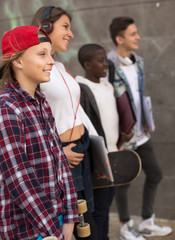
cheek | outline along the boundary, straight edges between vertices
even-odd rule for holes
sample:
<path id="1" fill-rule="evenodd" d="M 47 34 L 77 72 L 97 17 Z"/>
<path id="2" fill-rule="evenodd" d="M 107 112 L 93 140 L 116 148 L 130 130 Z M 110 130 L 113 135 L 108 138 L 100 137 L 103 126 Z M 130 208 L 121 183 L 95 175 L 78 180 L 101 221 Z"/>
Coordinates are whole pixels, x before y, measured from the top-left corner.
<path id="1" fill-rule="evenodd" d="M 38 72 L 40 75 L 40 73 L 43 68 L 43 65 L 41 61 L 42 60 L 38 61 L 35 59 L 31 60 L 33 61 L 28 61 L 25 66 L 25 73 L 26 71 L 29 75 L 32 74 L 36 74 L 37 76 Z"/>
<path id="2" fill-rule="evenodd" d="M 59 40 L 60 42 L 61 36 L 61 35 L 59 31 L 56 32 L 55 30 L 52 34 L 51 36 L 50 34 L 50 37 L 53 45 L 54 43 L 56 45 Z"/>

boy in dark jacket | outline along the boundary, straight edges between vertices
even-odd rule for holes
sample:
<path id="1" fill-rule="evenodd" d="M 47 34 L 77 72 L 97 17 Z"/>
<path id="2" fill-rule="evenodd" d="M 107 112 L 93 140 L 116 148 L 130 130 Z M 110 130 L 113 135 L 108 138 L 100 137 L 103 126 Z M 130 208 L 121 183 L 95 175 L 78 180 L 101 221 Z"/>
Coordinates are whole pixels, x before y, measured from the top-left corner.
<path id="1" fill-rule="evenodd" d="M 115 157 L 115 153 L 118 151 L 117 144 L 119 136 L 119 120 L 114 93 L 113 86 L 107 81 L 101 78 L 106 77 L 108 69 L 108 64 L 106 54 L 104 48 L 96 44 L 88 44 L 81 47 L 78 54 L 79 61 L 85 71 L 85 77 L 77 76 L 76 79 L 80 85 L 81 89 L 81 104 L 97 131 L 99 135 L 103 137 L 105 141 L 109 154 L 109 157 Z M 98 232 L 99 240 L 108 240 L 108 220 L 109 210 L 115 191 L 115 187 L 108 187 L 106 188 L 94 189 L 94 194 L 95 210 L 93 214 L 94 219 L 96 223 Z"/>

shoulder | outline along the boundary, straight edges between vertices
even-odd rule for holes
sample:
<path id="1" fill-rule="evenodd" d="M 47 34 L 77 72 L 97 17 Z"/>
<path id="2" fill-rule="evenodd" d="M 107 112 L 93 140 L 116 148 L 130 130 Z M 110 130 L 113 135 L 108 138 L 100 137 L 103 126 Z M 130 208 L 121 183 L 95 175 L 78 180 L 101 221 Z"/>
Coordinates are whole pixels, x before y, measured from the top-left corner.
<path id="1" fill-rule="evenodd" d="M 54 66 L 53 69 L 55 67 L 60 69 L 61 70 L 65 70 L 65 67 L 63 63 L 56 61 Z"/>
<path id="2" fill-rule="evenodd" d="M 120 64 L 119 58 L 117 53 L 116 49 L 112 49 L 107 55 L 109 67 L 109 69 L 113 74 L 113 71 L 117 70 L 119 68 Z"/>
<path id="3" fill-rule="evenodd" d="M 16 93 L 8 90 L 4 90 L 4 91 L 0 93 L 0 104 L 1 108 L 3 106 L 7 106 L 11 107 L 13 104 L 13 106 L 16 105 L 17 107 L 18 103 L 18 96 L 15 94 Z"/>
<path id="4" fill-rule="evenodd" d="M 57 75 L 59 71 L 60 72 L 61 72 L 63 75 L 66 71 L 65 67 L 63 63 L 57 61 L 57 63 L 56 61 L 52 69 L 51 74 L 51 78 Z"/>
<path id="5" fill-rule="evenodd" d="M 90 92 L 88 91 L 92 92 L 91 91 L 89 86 L 88 83 L 89 83 L 91 82 L 87 80 L 89 79 L 87 79 L 82 76 L 77 75 L 75 78 L 75 79 L 79 85 L 81 89 L 87 92 Z"/>
<path id="6" fill-rule="evenodd" d="M 23 114 L 23 108 L 20 103 L 21 101 L 21 99 L 14 93 L 6 91 L 3 91 L 0 95 L 0 114 L 4 121 L 12 119 L 14 120 L 15 118 L 11 116 L 17 116 L 21 118 Z"/>
<path id="7" fill-rule="evenodd" d="M 81 89 L 82 94 L 86 93 L 86 96 L 93 95 L 92 91 L 91 91 L 90 87 L 83 83 L 78 83 Z"/>
<path id="8" fill-rule="evenodd" d="M 107 87 L 113 88 L 112 84 L 108 81 L 108 78 L 101 78 L 100 80 L 101 84 L 105 85 Z"/>
<path id="9" fill-rule="evenodd" d="M 134 52 L 132 52 L 132 53 L 135 58 L 138 65 L 140 65 L 141 69 L 142 67 L 143 69 L 144 65 L 143 57 L 142 57 L 138 55 Z"/>

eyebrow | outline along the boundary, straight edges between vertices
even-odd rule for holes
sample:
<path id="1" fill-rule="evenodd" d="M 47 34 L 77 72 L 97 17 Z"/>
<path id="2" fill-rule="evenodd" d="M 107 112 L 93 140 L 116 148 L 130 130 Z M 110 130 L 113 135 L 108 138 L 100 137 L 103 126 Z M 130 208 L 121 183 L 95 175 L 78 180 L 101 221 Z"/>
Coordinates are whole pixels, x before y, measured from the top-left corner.
<path id="1" fill-rule="evenodd" d="M 63 24 L 68 24 L 66 25 L 70 26 L 70 24 L 66 22 L 63 22 Z"/>
<path id="2" fill-rule="evenodd" d="M 44 51 L 42 50 L 50 51 L 50 49 L 43 47 L 38 51 Z"/>

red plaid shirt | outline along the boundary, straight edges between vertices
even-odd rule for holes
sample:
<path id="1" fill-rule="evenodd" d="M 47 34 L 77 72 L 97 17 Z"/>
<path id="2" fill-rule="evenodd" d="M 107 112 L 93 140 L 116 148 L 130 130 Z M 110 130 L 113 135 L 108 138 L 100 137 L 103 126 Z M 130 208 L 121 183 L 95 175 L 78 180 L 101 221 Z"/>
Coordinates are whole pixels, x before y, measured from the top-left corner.
<path id="1" fill-rule="evenodd" d="M 64 239 L 58 216 L 63 213 L 64 219 L 64 223 L 74 222 L 78 222 L 77 205 L 77 198 L 70 170 L 65 156 L 63 152 L 58 134 L 56 130 L 54 119 L 49 106 L 43 95 L 37 89 L 35 99 L 19 87 L 12 84 L 8 84 L 5 90 L 0 95 L 0 235 L 2 239 L 8 240 L 36 240 L 39 235 L 46 236 L 55 235 L 59 240 Z"/>

